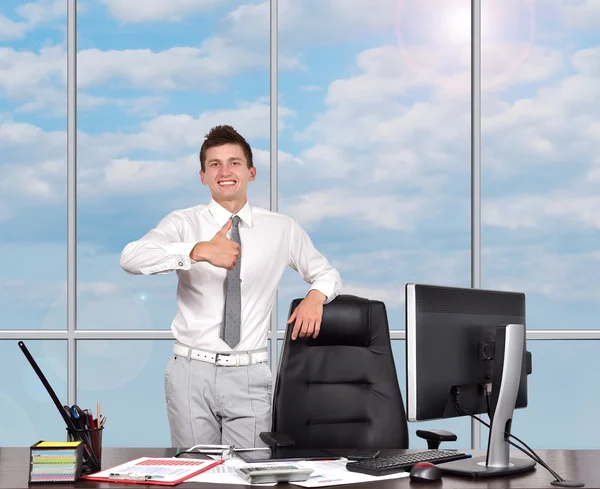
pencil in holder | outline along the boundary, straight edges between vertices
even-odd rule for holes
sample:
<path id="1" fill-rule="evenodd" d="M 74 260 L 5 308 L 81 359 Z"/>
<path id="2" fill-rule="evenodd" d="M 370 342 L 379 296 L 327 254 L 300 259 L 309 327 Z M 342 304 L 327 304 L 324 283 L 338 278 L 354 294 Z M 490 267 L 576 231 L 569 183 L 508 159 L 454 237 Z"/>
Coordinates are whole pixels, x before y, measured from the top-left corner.
<path id="1" fill-rule="evenodd" d="M 101 470 L 102 450 L 102 439 L 103 427 L 96 428 L 74 429 L 67 428 L 68 441 L 81 441 L 83 445 L 83 454 L 82 473 L 85 474 L 95 473 Z"/>

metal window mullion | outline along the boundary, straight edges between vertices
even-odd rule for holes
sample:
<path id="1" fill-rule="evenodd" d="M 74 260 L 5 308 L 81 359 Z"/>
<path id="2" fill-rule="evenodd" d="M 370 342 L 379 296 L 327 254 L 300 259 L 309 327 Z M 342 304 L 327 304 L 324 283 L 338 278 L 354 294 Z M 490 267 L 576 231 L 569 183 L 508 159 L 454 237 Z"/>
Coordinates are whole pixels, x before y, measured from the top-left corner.
<path id="1" fill-rule="evenodd" d="M 481 72 L 480 68 L 481 52 L 481 0 L 471 0 L 471 23 L 472 27 L 471 36 L 471 167 L 472 192 L 471 199 L 471 228 L 471 279 L 473 288 L 481 288 L 481 192 L 481 93 Z M 481 431 L 480 424 L 475 420 L 471 418 L 471 449 L 481 449 Z"/>
<path id="2" fill-rule="evenodd" d="M 84 330 L 78 329 L 72 335 L 66 330 L 0 330 L 0 341 L 5 340 L 67 340 L 70 334 L 77 340 L 174 340 L 171 330 Z M 600 330 L 528 330 L 527 335 L 527 341 L 600 341 Z M 393 340 L 406 340 L 405 330 L 392 330 L 389 337 Z M 284 339 L 285 331 L 279 330 L 270 335 L 271 339 L 275 341 Z"/>
<path id="3" fill-rule="evenodd" d="M 76 0 L 67 0 L 67 24 L 67 115 L 68 119 L 67 134 L 67 334 L 67 401 L 70 406 L 77 403 L 76 380 L 77 365 L 76 356 L 76 340 L 75 336 L 77 316 L 77 236 L 76 232 L 77 188 L 77 123 L 76 119 L 77 105 L 77 44 L 76 40 L 77 32 L 76 22 L 77 18 L 76 8 L 77 4 Z"/>
<path id="4" fill-rule="evenodd" d="M 278 17 L 277 0 L 270 0 L 270 209 L 276 213 L 278 210 L 278 72 Z M 270 350 L 271 366 L 274 377 L 276 376 L 278 362 L 277 353 L 278 294 L 276 292 L 270 323 Z"/>

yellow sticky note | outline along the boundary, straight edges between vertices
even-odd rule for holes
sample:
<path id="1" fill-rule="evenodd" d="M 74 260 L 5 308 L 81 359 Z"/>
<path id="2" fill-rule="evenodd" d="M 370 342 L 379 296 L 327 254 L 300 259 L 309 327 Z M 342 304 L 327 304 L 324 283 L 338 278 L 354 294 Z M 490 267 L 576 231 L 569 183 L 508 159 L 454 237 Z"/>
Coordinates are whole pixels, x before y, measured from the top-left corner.
<path id="1" fill-rule="evenodd" d="M 82 441 L 62 442 L 56 442 L 42 441 L 35 446 L 38 447 L 77 447 L 81 442 Z"/>

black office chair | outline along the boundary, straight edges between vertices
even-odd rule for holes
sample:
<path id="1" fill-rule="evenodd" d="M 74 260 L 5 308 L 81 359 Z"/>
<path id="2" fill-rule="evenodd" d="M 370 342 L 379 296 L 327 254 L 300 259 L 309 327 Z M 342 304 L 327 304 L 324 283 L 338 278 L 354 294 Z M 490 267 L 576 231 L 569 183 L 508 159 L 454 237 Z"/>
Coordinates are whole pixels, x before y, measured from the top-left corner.
<path id="1" fill-rule="evenodd" d="M 261 433 L 262 440 L 273 448 L 290 446 L 319 449 L 387 448 L 406 449 L 410 443 L 404 405 L 398 382 L 391 346 L 385 303 L 349 295 L 341 295 L 324 306 L 320 333 L 317 338 L 299 338 L 291 340 L 293 325 L 289 325 L 285 337 L 274 391 L 272 432 Z M 446 431 L 430 431 L 418 430 L 417 435 L 427 440 L 429 448 L 438 448 L 441 441 L 456 441 L 456 435 Z M 296 299 L 291 303 L 290 314 L 298 305 L 302 299 Z"/>

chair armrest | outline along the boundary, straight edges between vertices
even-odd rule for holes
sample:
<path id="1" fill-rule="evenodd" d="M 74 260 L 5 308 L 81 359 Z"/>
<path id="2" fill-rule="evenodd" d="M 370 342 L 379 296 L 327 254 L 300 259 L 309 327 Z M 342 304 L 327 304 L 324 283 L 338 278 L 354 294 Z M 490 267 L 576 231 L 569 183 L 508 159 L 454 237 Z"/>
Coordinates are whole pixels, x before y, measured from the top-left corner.
<path id="1" fill-rule="evenodd" d="M 416 435 L 421 438 L 427 440 L 429 450 L 430 449 L 438 449 L 441 442 L 450 441 L 456 441 L 458 437 L 454 433 L 444 430 L 417 430 Z"/>
<path id="2" fill-rule="evenodd" d="M 279 432 L 261 432 L 259 435 L 262 441 L 272 448 L 294 447 L 295 443 L 289 436 Z"/>

